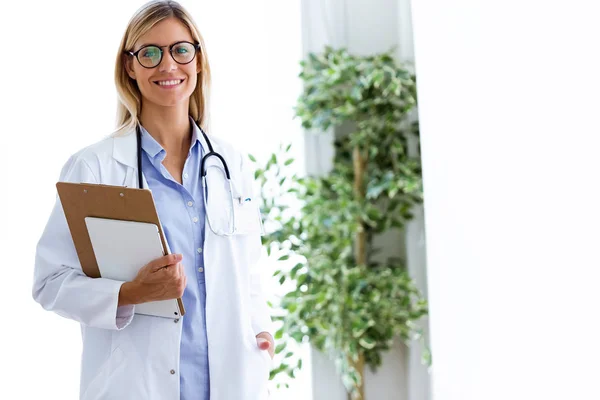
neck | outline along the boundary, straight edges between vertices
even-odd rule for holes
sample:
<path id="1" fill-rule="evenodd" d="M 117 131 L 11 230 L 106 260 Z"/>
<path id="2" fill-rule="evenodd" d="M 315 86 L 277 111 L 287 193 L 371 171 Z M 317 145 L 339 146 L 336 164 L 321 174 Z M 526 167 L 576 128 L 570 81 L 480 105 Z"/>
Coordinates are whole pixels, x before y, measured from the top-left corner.
<path id="1" fill-rule="evenodd" d="M 187 155 L 189 149 L 191 138 L 191 130 L 188 111 L 189 109 L 188 104 L 172 107 L 160 107 L 146 103 L 142 108 L 139 119 L 141 124 L 148 132 L 165 150 L 169 156 L 177 157 L 183 155 Z"/>

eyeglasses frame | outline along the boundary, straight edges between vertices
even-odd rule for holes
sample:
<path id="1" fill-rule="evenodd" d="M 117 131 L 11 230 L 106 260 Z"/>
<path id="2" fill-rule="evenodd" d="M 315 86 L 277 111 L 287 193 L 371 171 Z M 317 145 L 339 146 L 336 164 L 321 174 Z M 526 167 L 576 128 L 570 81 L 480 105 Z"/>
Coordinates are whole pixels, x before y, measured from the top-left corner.
<path id="1" fill-rule="evenodd" d="M 199 43 L 194 43 L 186 41 L 179 41 L 167 46 L 160 46 L 153 44 L 148 44 L 142 47 L 135 52 L 129 51 L 124 51 L 125 54 L 132 56 L 136 58 L 138 62 L 143 68 L 150 69 L 158 67 L 161 63 L 164 56 L 164 52 L 163 48 L 168 47 L 169 49 L 169 53 L 175 62 L 181 65 L 186 65 L 192 62 L 201 51 L 201 47 Z M 178 62 L 175 58 L 172 53 L 172 49 L 177 45 L 183 43 L 192 45 L 194 47 L 195 51 L 194 55 L 190 61 L 185 63 Z M 139 59 L 138 55 L 140 51 L 141 51 L 149 47 L 155 47 L 159 49 L 160 53 L 160 60 L 155 66 L 151 67 L 144 66 Z"/>

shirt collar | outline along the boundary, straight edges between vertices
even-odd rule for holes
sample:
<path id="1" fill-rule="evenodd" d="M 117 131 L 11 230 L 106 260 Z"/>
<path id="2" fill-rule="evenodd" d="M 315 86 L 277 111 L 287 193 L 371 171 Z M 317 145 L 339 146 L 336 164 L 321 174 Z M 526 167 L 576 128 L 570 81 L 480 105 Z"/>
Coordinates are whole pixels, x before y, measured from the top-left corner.
<path id="1" fill-rule="evenodd" d="M 201 134 L 201 133 L 198 126 L 191 116 L 190 118 L 189 116 L 190 123 L 192 127 L 192 135 L 190 147 L 190 152 L 192 149 L 196 144 L 196 142 L 201 149 L 202 147 L 202 143 L 199 138 Z"/>
<path id="2" fill-rule="evenodd" d="M 164 149 L 149 133 L 140 123 L 140 127 L 142 139 L 142 148 L 151 158 L 155 158 L 159 153 L 163 153 L 162 158 L 166 157 L 166 153 Z M 197 125 L 194 120 L 190 116 L 189 120 L 192 127 L 192 135 L 189 152 L 190 154 L 197 143 L 200 148 L 202 148 L 202 143 L 199 137 L 201 133 Z"/>

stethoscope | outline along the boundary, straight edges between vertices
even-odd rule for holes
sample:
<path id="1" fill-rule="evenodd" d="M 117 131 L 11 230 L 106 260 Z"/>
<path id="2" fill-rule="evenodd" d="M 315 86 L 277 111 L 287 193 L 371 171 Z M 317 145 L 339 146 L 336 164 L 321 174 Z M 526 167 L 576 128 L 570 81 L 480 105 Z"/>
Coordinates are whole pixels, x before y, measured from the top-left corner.
<path id="1" fill-rule="evenodd" d="M 203 200 L 205 213 L 210 229 L 216 234 L 222 236 L 230 236 L 234 234 L 236 230 L 236 223 L 233 190 L 229 169 L 227 164 L 222 155 L 214 151 L 212 144 L 208 137 L 201 127 L 197 125 L 205 140 L 210 150 L 201 158 L 200 173 L 203 191 Z M 222 165 L 224 170 L 231 202 L 231 218 L 230 229 L 221 229 L 218 227 L 215 228 L 208 212 L 206 197 L 207 197 L 207 191 L 206 174 L 207 176 L 206 161 L 211 157 L 215 157 L 219 159 Z M 140 190 L 144 188 L 142 175 L 142 151 L 141 138 L 142 136 L 140 126 L 136 125 L 137 147 L 138 186 Z"/>

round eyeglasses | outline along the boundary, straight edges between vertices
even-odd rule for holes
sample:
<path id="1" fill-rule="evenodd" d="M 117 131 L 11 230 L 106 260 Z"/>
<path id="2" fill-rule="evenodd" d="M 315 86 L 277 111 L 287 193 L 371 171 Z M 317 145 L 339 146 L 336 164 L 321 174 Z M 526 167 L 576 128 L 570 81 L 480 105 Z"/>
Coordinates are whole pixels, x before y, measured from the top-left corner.
<path id="1" fill-rule="evenodd" d="M 145 68 L 153 68 L 159 65 L 162 60 L 164 51 L 158 45 L 147 45 L 134 52 L 130 51 L 125 51 L 125 53 L 136 57 L 141 66 Z M 200 49 L 200 45 L 185 41 L 181 41 L 168 46 L 161 46 L 169 48 L 169 52 L 176 63 L 184 65 L 190 63 L 194 59 L 196 54 Z"/>

